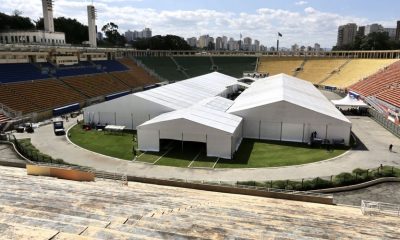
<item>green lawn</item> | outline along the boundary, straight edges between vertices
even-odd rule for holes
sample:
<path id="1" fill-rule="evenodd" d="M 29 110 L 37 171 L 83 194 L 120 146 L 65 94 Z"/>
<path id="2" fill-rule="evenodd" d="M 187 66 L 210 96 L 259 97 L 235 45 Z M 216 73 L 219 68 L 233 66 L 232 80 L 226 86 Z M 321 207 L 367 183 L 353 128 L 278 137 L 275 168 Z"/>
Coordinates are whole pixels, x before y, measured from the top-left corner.
<path id="1" fill-rule="evenodd" d="M 158 152 L 147 152 L 137 158 L 136 161 L 144 162 L 149 163 L 153 163 L 162 156 L 164 152 L 160 152 L 162 151 Z"/>
<path id="2" fill-rule="evenodd" d="M 193 163 L 191 166 L 192 167 L 212 168 L 214 165 L 217 159 L 217 157 L 207 157 L 205 152 L 202 152 L 198 157 Z"/>
<path id="3" fill-rule="evenodd" d="M 244 139 L 241 144 L 233 159 L 220 159 L 215 168 L 249 168 L 270 167 L 274 167 L 296 165 L 310 163 L 319 161 L 335 157 L 347 151 L 343 149 L 329 152 L 324 148 L 312 148 L 305 144 L 297 143 L 292 143 L 272 141 L 265 141 Z"/>
<path id="4" fill-rule="evenodd" d="M 132 160 L 133 158 L 132 150 L 133 142 L 132 140 L 135 133 L 131 134 L 125 133 L 121 135 L 117 135 L 111 134 L 105 132 L 93 130 L 89 131 L 83 130 L 81 125 L 75 125 L 69 132 L 70 136 L 70 140 L 74 143 L 86 149 L 109 156 L 123 159 L 128 160 Z M 137 142 L 135 142 L 135 146 L 137 149 Z M 140 152 L 137 153 L 139 156 Z"/>
<path id="5" fill-rule="evenodd" d="M 225 159 L 220 159 L 214 168 L 250 168 L 286 166 L 303 164 L 315 162 L 335 157 L 345 152 L 348 149 L 336 149 L 328 153 L 325 148 L 312 148 L 305 144 L 270 141 L 264 141 L 248 139 L 244 139 L 238 151 L 231 160 Z M 148 152 L 142 155 L 140 151 L 136 151 L 138 156 L 137 161 L 152 163 L 159 159 L 155 164 L 160 165 L 182 167 L 188 167 L 201 150 L 201 153 L 190 167 L 201 167 L 212 168 L 216 160 L 216 157 L 207 157 L 205 154 L 205 144 L 189 142 L 184 142 L 183 149 L 180 141 L 174 141 L 162 140 L 160 153 Z M 137 142 L 132 141 L 134 134 L 136 140 L 136 133 L 125 133 L 121 135 L 115 135 L 103 132 L 93 130 L 89 131 L 82 130 L 81 125 L 77 125 L 69 131 L 71 141 L 80 146 L 86 149 L 109 156 L 122 159 L 129 160 L 133 160 L 132 149 L 134 143 L 137 150 Z"/>

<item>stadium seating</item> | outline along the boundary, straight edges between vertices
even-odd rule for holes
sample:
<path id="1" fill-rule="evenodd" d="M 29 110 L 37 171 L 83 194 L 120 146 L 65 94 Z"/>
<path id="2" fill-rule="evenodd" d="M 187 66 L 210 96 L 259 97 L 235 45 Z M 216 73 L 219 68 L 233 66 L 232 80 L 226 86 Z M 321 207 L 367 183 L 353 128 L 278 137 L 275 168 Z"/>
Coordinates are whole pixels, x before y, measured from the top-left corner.
<path id="1" fill-rule="evenodd" d="M 334 74 L 329 78 L 325 81 L 321 83 L 322 85 L 338 87 L 344 89 L 373 74 L 396 61 L 395 59 L 353 59 L 348 63 L 339 71 Z"/>
<path id="2" fill-rule="evenodd" d="M 103 71 L 107 72 L 124 71 L 128 70 L 128 68 L 119 62 L 115 60 L 105 60 L 101 61 L 93 61 L 94 64 L 99 65 L 100 65 Z"/>
<path id="3" fill-rule="evenodd" d="M 8 84 L 7 88 L 17 95 L 22 96 L 27 99 L 31 102 L 41 110 L 49 110 L 60 107 L 68 105 L 74 103 L 79 103 L 84 101 L 84 97 L 77 92 L 72 89 L 59 80 L 50 79 L 48 80 L 41 80 L 29 82 L 22 83 Z M 21 110 L 11 107 L 13 106 L 8 106 L 16 110 Z M 24 113 L 31 112 L 25 110 Z"/>
<path id="4" fill-rule="evenodd" d="M 296 76 L 298 78 L 312 82 L 313 84 L 317 84 L 323 80 L 329 77 L 333 72 L 337 70 L 349 60 L 345 59 L 336 59 L 332 58 L 332 59 L 328 58 L 330 59 L 307 59 L 302 69 Z"/>
<path id="5" fill-rule="evenodd" d="M 16 111 L 20 111 L 23 113 L 27 113 L 34 112 L 40 110 L 40 107 L 35 104 L 29 99 L 14 91 L 8 86 L 12 84 L 0 84 L 0 103 L 4 104 L 8 107 Z"/>
<path id="6" fill-rule="evenodd" d="M 140 67 L 133 61 L 127 58 L 122 58 L 124 59 L 119 59 L 119 62 L 124 65 L 130 70 L 126 71 L 118 72 L 113 72 L 110 74 L 122 81 L 126 84 L 133 88 L 149 85 L 153 84 L 158 82 L 159 81 L 144 70 L 144 69 Z"/>
<path id="7" fill-rule="evenodd" d="M 400 107 L 400 90 L 400 61 L 397 62 L 370 76 L 364 80 L 357 83 L 349 87 L 349 89 L 358 93 L 364 96 L 374 96 L 395 106 Z"/>
<path id="8" fill-rule="evenodd" d="M 61 80 L 74 89 L 88 97 L 95 97 L 125 91 L 130 88 L 119 80 L 106 73 L 101 74 L 89 75 L 83 76 L 79 76 L 63 78 Z"/>
<path id="9" fill-rule="evenodd" d="M 255 57 L 220 57 L 217 56 L 213 57 L 214 64 L 218 66 L 218 72 L 238 78 L 244 77 L 243 76 L 243 72 L 253 72 L 256 70 L 256 66 L 257 58 Z"/>
<path id="10" fill-rule="evenodd" d="M 26 81 L 30 80 L 45 79 L 50 77 L 46 74 L 42 74 L 41 69 L 37 68 L 32 64 L 28 63 L 17 63 L 13 64 L 0 64 L 0 83 L 8 83 Z"/>
<path id="11" fill-rule="evenodd" d="M 293 76 L 296 72 L 296 69 L 300 67 L 304 61 L 305 60 L 301 58 L 287 57 L 261 57 L 260 59 L 260 63 L 258 69 L 259 72 L 265 72 L 269 73 L 270 76 L 282 73 Z"/>
<path id="12" fill-rule="evenodd" d="M 207 74 L 213 71 L 211 68 L 212 68 L 212 63 L 210 59 L 210 57 L 174 57 L 175 61 L 182 67 L 183 67 L 185 72 L 191 77 L 194 77 L 202 75 Z"/>
<path id="13" fill-rule="evenodd" d="M 84 183 L 45 177 L 28 176 L 24 169 L 0 167 L 0 220 L 0 235 L 5 239 L 147 239 L 265 239 L 269 238 L 290 239 L 394 239 L 398 237 L 400 222 L 395 216 L 363 216 L 359 209 L 343 206 L 335 206 L 256 197 L 194 190 L 137 183 L 129 183 L 129 186 L 122 186 L 116 182 L 100 181 Z"/>
<path id="14" fill-rule="evenodd" d="M 66 77 L 71 76 L 86 75 L 99 73 L 103 72 L 92 65 L 90 66 L 80 64 L 78 65 L 71 66 L 65 67 L 60 67 L 56 69 L 56 72 L 55 76 L 58 77 Z"/>
<path id="15" fill-rule="evenodd" d="M 5 115 L 1 113 L 0 114 L 0 127 L 1 125 L 1 124 L 5 123 L 11 119 L 9 118 Z"/>
<path id="16" fill-rule="evenodd" d="M 176 65 L 170 57 L 137 57 L 138 60 L 142 62 L 145 66 L 152 70 L 160 76 L 165 79 L 171 81 L 175 81 L 182 80 L 187 78 L 182 72 L 178 71 L 178 67 Z"/>

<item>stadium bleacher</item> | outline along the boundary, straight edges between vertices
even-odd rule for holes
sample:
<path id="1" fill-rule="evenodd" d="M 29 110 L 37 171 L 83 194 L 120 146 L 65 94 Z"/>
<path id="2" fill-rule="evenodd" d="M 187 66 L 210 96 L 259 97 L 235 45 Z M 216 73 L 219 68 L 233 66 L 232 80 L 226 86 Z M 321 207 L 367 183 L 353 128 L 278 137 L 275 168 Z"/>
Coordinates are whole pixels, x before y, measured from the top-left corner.
<path id="1" fill-rule="evenodd" d="M 395 106 L 400 107 L 400 61 L 397 61 L 378 72 L 361 81 L 350 86 L 349 89 L 358 93 L 364 96 L 374 96 L 386 102 Z"/>
<path id="2" fill-rule="evenodd" d="M 301 66 L 305 60 L 304 58 L 294 57 L 261 57 L 260 59 L 260 63 L 258 67 L 258 71 L 264 73 L 268 72 L 270 76 L 282 73 L 293 76 L 296 72 L 296 69 L 301 67 Z"/>
<path id="3" fill-rule="evenodd" d="M 344 67 L 335 73 L 329 78 L 325 81 L 320 84 L 327 86 L 332 86 L 344 89 L 373 74 L 377 72 L 387 66 L 398 60 L 395 59 L 351 59 Z"/>
<path id="4" fill-rule="evenodd" d="M 125 91 L 129 89 L 129 87 L 120 81 L 116 79 L 109 74 L 105 73 L 89 75 L 70 77 L 60 79 L 69 86 L 88 97 L 94 97 L 106 95 L 119 92 Z"/>
<path id="5" fill-rule="evenodd" d="M 93 61 L 94 64 L 99 65 L 100 65 L 102 70 L 106 72 L 124 71 L 128 70 L 128 68 L 116 60 L 104 60 L 102 61 Z"/>
<path id="6" fill-rule="evenodd" d="M 49 110 L 58 107 L 64 106 L 73 103 L 84 101 L 84 97 L 58 80 L 50 79 L 46 80 L 40 80 L 29 82 L 8 84 L 6 85 L 0 85 L 0 102 L 15 110 L 20 111 L 24 114 L 38 111 Z"/>
<path id="7" fill-rule="evenodd" d="M 122 81 L 126 84 L 133 88 L 144 86 L 156 83 L 159 81 L 154 77 L 152 76 L 142 68 L 138 66 L 135 62 L 130 59 L 126 58 L 123 58 L 118 60 L 121 64 L 125 65 L 128 69 L 128 71 L 114 72 L 110 74 Z"/>
<path id="8" fill-rule="evenodd" d="M 210 59 L 210 57 L 182 57 L 178 56 L 173 58 L 176 60 L 176 61 L 184 70 L 190 77 L 194 77 L 206 74 L 212 72 L 213 72 L 212 67 L 212 63 Z"/>
<path id="9" fill-rule="evenodd" d="M 136 59 L 143 63 L 144 65 L 150 69 L 151 69 L 161 77 L 170 81 L 177 81 L 182 80 L 187 78 L 182 72 L 178 71 L 178 67 L 176 65 L 170 57 L 137 57 Z"/>
<path id="10" fill-rule="evenodd" d="M 345 59 L 307 59 L 301 70 L 296 76 L 296 77 L 312 82 L 313 84 L 317 84 L 322 81 L 326 78 L 330 76 L 333 72 L 337 70 L 349 60 Z"/>
<path id="11" fill-rule="evenodd" d="M 45 79 L 50 77 L 46 74 L 42 74 L 41 70 L 33 65 L 34 64 L 26 63 L 13 63 L 9 64 L 0 64 L 0 83 L 4 83 L 19 82 L 32 80 Z"/>
<path id="12" fill-rule="evenodd" d="M 218 68 L 218 72 L 234 77 L 239 78 L 243 77 L 243 72 L 253 72 L 257 69 L 256 68 L 257 57 L 219 57 L 217 56 L 212 58 L 215 64 Z"/>
<path id="13" fill-rule="evenodd" d="M 129 186 L 122 186 L 114 181 L 76 182 L 46 177 L 27 176 L 25 169 L 0 167 L 0 185 L 3 189 L 0 193 L 0 235 L 5 239 L 152 239 L 263 239 L 267 238 L 292 239 L 394 239 L 398 237 L 400 225 L 397 217 L 376 215 L 372 217 L 362 215 L 360 209 L 343 206 L 336 206 L 256 197 L 203 191 L 138 183 L 129 183 Z"/>
<path id="14" fill-rule="evenodd" d="M 0 126 L 4 123 L 5 123 L 11 119 L 9 118 L 5 115 L 1 113 L 0 114 Z"/>

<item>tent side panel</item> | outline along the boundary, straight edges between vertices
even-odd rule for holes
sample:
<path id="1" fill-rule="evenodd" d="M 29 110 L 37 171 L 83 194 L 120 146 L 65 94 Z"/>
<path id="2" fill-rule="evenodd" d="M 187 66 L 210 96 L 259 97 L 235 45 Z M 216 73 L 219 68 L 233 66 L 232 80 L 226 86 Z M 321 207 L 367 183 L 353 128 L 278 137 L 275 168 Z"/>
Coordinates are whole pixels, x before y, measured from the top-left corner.
<path id="1" fill-rule="evenodd" d="M 160 144 L 159 135 L 158 131 L 145 129 L 138 129 L 137 132 L 138 142 L 138 146 L 139 150 L 144 151 L 153 151 L 158 152 L 160 149 Z"/>
<path id="2" fill-rule="evenodd" d="M 218 157 L 227 159 L 231 159 L 231 149 L 232 145 L 231 140 L 231 135 L 224 134 L 218 135 L 213 135 L 215 134 L 211 135 L 207 135 L 207 156 L 214 157 Z"/>
<path id="3" fill-rule="evenodd" d="M 282 141 L 299 142 L 303 142 L 303 133 L 304 125 L 302 124 L 284 123 L 282 125 Z"/>

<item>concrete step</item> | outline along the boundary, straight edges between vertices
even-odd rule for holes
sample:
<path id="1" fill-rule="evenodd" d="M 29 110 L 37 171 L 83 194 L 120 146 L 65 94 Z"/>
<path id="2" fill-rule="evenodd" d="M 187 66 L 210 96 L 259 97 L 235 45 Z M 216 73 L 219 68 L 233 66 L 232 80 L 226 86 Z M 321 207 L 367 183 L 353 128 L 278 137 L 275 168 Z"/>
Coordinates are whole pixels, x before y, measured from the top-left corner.
<path id="1" fill-rule="evenodd" d="M 139 233 L 130 233 L 104 228 L 93 227 L 89 227 L 80 235 L 87 237 L 89 237 L 97 239 L 127 239 L 132 240 L 136 239 L 141 240 L 149 240 L 158 239 L 156 238 L 148 237 Z"/>
<path id="2" fill-rule="evenodd" d="M 58 233 L 58 231 L 54 230 L 43 229 L 38 227 L 34 227 L 23 225 L 11 223 L 4 223 L 0 222 L 0 240 L 5 240 L 24 239 L 37 240 L 50 239 Z"/>

